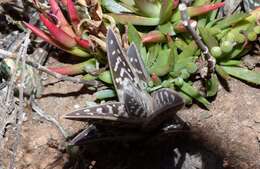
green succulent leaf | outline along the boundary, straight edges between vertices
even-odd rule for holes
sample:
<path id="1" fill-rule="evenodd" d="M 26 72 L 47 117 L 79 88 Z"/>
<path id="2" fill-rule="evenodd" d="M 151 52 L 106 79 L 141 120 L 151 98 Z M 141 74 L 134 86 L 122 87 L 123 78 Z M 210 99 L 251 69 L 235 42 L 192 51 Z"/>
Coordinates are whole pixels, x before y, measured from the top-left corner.
<path id="1" fill-rule="evenodd" d="M 222 78 L 226 80 L 228 80 L 230 78 L 229 74 L 220 66 L 218 65 L 217 64 L 215 69 L 217 74 Z"/>
<path id="2" fill-rule="evenodd" d="M 160 11 L 160 19 L 159 23 L 162 24 L 168 21 L 171 17 L 173 13 L 173 0 L 162 0 L 161 4 L 162 4 Z"/>
<path id="3" fill-rule="evenodd" d="M 134 6 L 135 5 L 135 1 L 133 0 L 120 0 L 121 2 L 129 6 Z"/>
<path id="4" fill-rule="evenodd" d="M 97 59 L 93 58 L 92 58 L 84 62 L 83 63 L 85 72 L 91 72 L 95 70 L 96 70 L 96 66 L 98 63 Z"/>
<path id="5" fill-rule="evenodd" d="M 211 77 L 211 79 L 207 81 L 206 85 L 207 89 L 207 97 L 211 97 L 216 95 L 218 90 L 219 82 L 216 74 L 213 74 Z"/>
<path id="6" fill-rule="evenodd" d="M 96 98 L 96 99 L 100 100 L 109 99 L 107 98 L 112 98 L 116 97 L 116 92 L 114 90 L 110 89 L 104 89 L 106 90 L 101 90 L 94 93 L 94 94 Z"/>
<path id="7" fill-rule="evenodd" d="M 188 95 L 181 91 L 179 93 L 182 98 L 183 98 L 185 105 L 191 105 L 192 103 L 192 97 Z"/>
<path id="8" fill-rule="evenodd" d="M 199 29 L 200 34 L 202 38 L 202 39 L 210 49 L 215 46 L 219 46 L 217 39 L 214 37 L 215 36 L 211 34 L 210 28 L 202 27 L 197 28 Z"/>
<path id="9" fill-rule="evenodd" d="M 182 50 L 180 51 L 185 51 L 185 49 L 189 48 L 189 45 L 183 40 L 179 38 L 176 38 L 174 42 L 174 43 L 178 49 Z"/>
<path id="10" fill-rule="evenodd" d="M 252 71 L 245 68 L 238 67 L 226 66 L 221 66 L 224 71 L 225 71 L 232 76 L 233 76 L 239 79 L 244 80 L 250 83 L 257 84 L 255 85 L 260 85 L 260 73 L 258 72 Z"/>
<path id="11" fill-rule="evenodd" d="M 199 6 L 203 5 L 208 4 L 212 1 L 210 0 L 194 0 L 192 4 L 192 6 Z"/>
<path id="12" fill-rule="evenodd" d="M 131 42 L 135 43 L 135 44 L 140 51 L 141 44 L 142 45 L 141 41 L 141 37 L 140 37 L 138 32 L 135 27 L 131 24 L 128 24 L 128 39 L 129 43 L 133 43 Z"/>
<path id="13" fill-rule="evenodd" d="M 170 55 L 171 51 L 171 50 L 167 48 L 165 49 L 163 49 L 159 51 L 157 58 L 153 65 L 149 68 L 150 73 L 154 73 L 159 76 L 163 76 L 167 74 L 172 69 L 173 61 L 173 56 L 171 53 Z"/>
<path id="14" fill-rule="evenodd" d="M 225 66 L 240 66 L 242 62 L 239 60 L 229 60 L 225 62 L 220 62 L 220 65 Z"/>
<path id="15" fill-rule="evenodd" d="M 251 50 L 252 46 L 253 45 L 249 45 L 246 47 L 244 47 L 243 44 L 238 44 L 240 45 L 236 45 L 230 55 L 229 58 L 236 59 L 241 58 L 239 57 L 243 56 Z"/>
<path id="16" fill-rule="evenodd" d="M 153 45 L 148 48 L 148 51 L 146 59 L 144 59 L 144 61 L 145 65 L 149 68 L 152 67 L 152 66 L 156 60 L 158 55 L 159 55 L 159 51 L 161 50 L 161 45 L 157 43 Z"/>
<path id="17" fill-rule="evenodd" d="M 91 55 L 87 52 L 83 50 L 82 49 L 82 48 L 75 46 L 77 47 L 73 47 L 71 48 L 66 50 L 66 52 L 67 52 L 80 57 L 90 57 Z"/>
<path id="18" fill-rule="evenodd" d="M 173 35 L 175 34 L 173 26 L 170 22 L 166 22 L 168 23 L 159 26 L 159 31 L 164 34 L 168 34 Z"/>
<path id="19" fill-rule="evenodd" d="M 144 17 L 145 16 L 155 18 L 159 18 L 160 15 L 161 3 L 159 0 L 152 0 L 154 1 L 148 0 L 134 0 L 135 2 L 135 4 L 138 9 Z"/>
<path id="20" fill-rule="evenodd" d="M 202 96 L 197 89 L 190 85 L 189 83 L 183 82 L 182 86 L 179 87 L 181 91 L 185 93 L 187 95 L 193 98 L 204 105 L 207 108 L 209 108 L 210 103 L 209 103 L 207 99 Z"/>
<path id="21" fill-rule="evenodd" d="M 109 84 L 113 84 L 113 83 L 110 71 L 106 71 L 102 72 L 101 74 L 99 74 L 98 78 L 102 81 Z"/>
<path id="22" fill-rule="evenodd" d="M 246 13 L 234 13 L 234 14 L 224 18 L 224 19 L 218 22 L 217 22 L 215 27 L 222 29 L 224 29 L 228 27 L 232 26 L 243 20 L 250 15 Z"/>
<path id="23" fill-rule="evenodd" d="M 177 59 L 176 63 L 174 64 L 174 68 L 172 72 L 170 74 L 171 76 L 176 77 L 180 76 L 182 71 L 182 70 L 186 69 L 190 74 L 191 72 L 191 74 L 196 72 L 198 67 L 197 66 L 195 63 L 195 60 L 197 60 L 193 57 L 190 57 L 186 58 L 181 58 Z"/>
<path id="24" fill-rule="evenodd" d="M 134 12 L 130 10 L 119 3 L 118 3 L 114 0 L 101 0 L 101 2 L 104 8 L 108 10 L 110 12 L 115 13 L 119 13 L 117 14 L 125 12 L 126 13 L 130 13 Z"/>
<path id="25" fill-rule="evenodd" d="M 88 80 L 86 81 L 93 80 L 97 79 L 97 77 L 89 74 L 88 74 L 87 74 L 83 76 L 83 80 Z"/>
<path id="26" fill-rule="evenodd" d="M 194 56 L 196 52 L 198 49 L 197 45 L 196 45 L 195 41 L 191 41 L 193 42 L 189 43 L 189 45 L 184 48 L 183 48 L 182 53 L 179 53 L 181 54 L 177 57 L 181 58 L 185 58 Z"/>
<path id="27" fill-rule="evenodd" d="M 130 23 L 134 25 L 150 26 L 154 26 L 159 25 L 159 18 L 152 18 L 135 15 L 129 14 L 117 14 L 109 13 L 111 14 L 107 14 L 114 18 L 116 22 L 122 24 L 126 24 Z"/>

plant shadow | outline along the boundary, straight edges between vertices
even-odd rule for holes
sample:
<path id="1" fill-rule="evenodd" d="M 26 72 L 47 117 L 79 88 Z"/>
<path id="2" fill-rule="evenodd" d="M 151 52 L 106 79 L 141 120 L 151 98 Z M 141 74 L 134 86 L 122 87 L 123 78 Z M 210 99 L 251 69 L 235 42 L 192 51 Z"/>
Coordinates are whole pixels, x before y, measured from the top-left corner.
<path id="1" fill-rule="evenodd" d="M 70 156 L 70 160 L 64 165 L 63 169 L 86 169 L 84 168 L 100 169 L 168 169 L 222 169 L 223 159 L 214 153 L 206 149 L 200 142 L 193 140 L 188 132 L 184 133 L 178 133 L 173 136 L 167 136 L 167 138 L 157 140 L 157 141 L 152 143 L 144 142 L 125 143 L 115 142 L 109 142 L 97 144 L 87 146 L 76 146 L 77 152 Z"/>

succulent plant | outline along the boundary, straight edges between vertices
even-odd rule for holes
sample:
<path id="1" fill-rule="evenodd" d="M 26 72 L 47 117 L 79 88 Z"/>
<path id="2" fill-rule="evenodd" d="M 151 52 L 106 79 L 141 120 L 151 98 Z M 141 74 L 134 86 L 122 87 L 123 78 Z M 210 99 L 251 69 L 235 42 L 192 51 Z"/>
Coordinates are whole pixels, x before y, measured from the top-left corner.
<path id="1" fill-rule="evenodd" d="M 38 1 L 34 1 L 34 5 L 35 5 L 39 12 L 39 16 L 40 20 L 45 27 L 41 29 L 29 23 L 23 22 L 26 27 L 31 30 L 34 34 L 42 39 L 48 43 L 64 51 L 76 56 L 88 58 L 93 56 L 97 58 L 100 62 L 103 62 L 105 58 L 105 41 L 106 28 L 102 20 L 102 13 L 101 9 L 98 3 L 92 4 L 92 7 L 94 10 L 87 8 L 87 4 L 83 4 L 79 6 L 75 5 L 72 0 L 65 0 L 61 1 L 63 6 L 66 7 L 67 15 L 64 15 L 62 9 L 56 0 L 49 0 L 50 10 L 45 10 L 41 9 L 41 5 Z M 49 67 L 50 70 L 59 73 L 66 75 L 73 75 L 78 74 L 86 72 L 84 67 L 93 66 L 91 59 L 74 65 L 60 66 L 53 66 Z M 101 16 L 98 16 L 99 13 Z M 68 20 L 66 17 L 68 16 Z"/>
<path id="2" fill-rule="evenodd" d="M 94 53 L 95 47 L 95 43 L 91 40 L 86 32 L 91 32 L 86 29 L 82 29 L 82 24 L 85 19 L 80 17 L 72 0 L 66 0 L 62 1 L 63 5 L 66 7 L 68 14 L 70 22 L 64 16 L 60 7 L 56 0 L 49 0 L 50 7 L 50 11 L 47 11 L 39 9 L 40 13 L 39 15 L 40 19 L 48 31 L 41 30 L 41 29 L 31 24 L 24 22 L 25 26 L 38 36 L 48 43 L 76 56 L 84 57 L 88 57 Z M 106 33 L 106 30 L 103 32 Z M 36 0 L 35 3 L 37 5 Z"/>
<path id="3" fill-rule="evenodd" d="M 92 38 L 83 38 L 85 34 L 84 30 L 78 29 L 82 23 L 76 11 L 75 6 L 71 0 L 64 0 L 63 3 L 67 8 L 69 18 L 71 22 L 67 22 L 55 0 L 50 0 L 52 13 L 45 12 L 41 12 L 40 19 L 49 31 L 49 34 L 32 25 L 25 23 L 27 27 L 46 41 L 68 52 L 76 55 L 85 57 L 92 53 L 92 50 L 106 50 L 105 41 L 106 28 L 112 23 L 122 24 L 128 28 L 126 32 L 128 43 L 134 42 L 152 79 L 148 84 L 147 91 L 151 92 L 163 87 L 174 88 L 179 91 L 187 103 L 191 103 L 193 98 L 208 108 L 210 102 L 205 98 L 215 96 L 218 92 L 219 78 L 229 79 L 230 75 L 254 84 L 260 85 L 260 74 L 250 70 L 241 66 L 241 57 L 252 49 L 252 44 L 259 36 L 260 31 L 259 24 L 260 7 L 249 13 L 242 12 L 221 18 L 217 18 L 217 9 L 223 7 L 225 3 L 220 0 L 194 0 L 190 7 L 188 7 L 188 13 L 191 18 L 189 21 L 190 25 L 195 29 L 200 37 L 208 48 L 210 53 L 216 60 L 216 67 L 210 79 L 204 79 L 199 75 L 203 62 L 203 53 L 182 23 L 180 11 L 177 7 L 180 1 L 176 0 L 122 0 L 118 1 L 112 0 L 102 0 L 101 4 L 103 8 L 98 8 L 100 13 L 104 12 L 103 17 L 99 17 L 98 23 L 102 23 L 101 28 L 97 31 L 92 31 L 89 27 L 84 27 L 98 39 L 97 41 Z M 79 64 L 60 67 L 50 67 L 49 69 L 53 71 L 68 75 L 72 75 L 85 72 L 84 80 L 98 79 L 110 85 L 113 83 L 109 70 L 101 71 L 97 74 L 90 73 L 99 69 L 98 58 L 92 58 Z M 109 98 L 115 96 L 115 92 L 106 89 L 96 92 L 98 98 Z M 205 89 L 204 93 L 193 86 L 196 81 L 202 81 Z M 59 23 L 66 26 L 61 27 L 54 23 Z M 111 22 L 106 24 L 107 19 Z M 104 14 L 108 17 L 105 20 Z"/>
<path id="4" fill-rule="evenodd" d="M 175 24 L 180 22 L 180 15 L 178 11 L 177 7 L 179 3 L 179 0 L 144 0 L 120 1 L 123 3 L 117 3 L 116 1 L 112 0 L 107 1 L 103 0 L 102 3 L 105 8 L 110 11 L 109 15 L 113 17 L 117 22 L 122 24 L 126 24 L 130 23 L 134 25 L 155 26 L 163 24 L 169 21 L 175 22 Z M 193 7 L 189 7 L 188 11 L 190 16 L 193 17 L 201 15 L 224 6 L 224 2 L 220 2 L 213 4 L 209 4 Z M 178 24 L 175 26 L 178 28 Z"/>
<path id="5" fill-rule="evenodd" d="M 217 62 L 215 72 L 211 75 L 211 79 L 206 80 L 202 80 L 205 86 L 205 93 L 201 93 L 201 91 L 193 87 L 193 83 L 199 80 L 194 80 L 200 70 L 201 58 L 203 54 L 194 41 L 187 33 L 173 31 L 174 26 L 172 20 L 165 24 L 157 26 L 155 29 L 145 34 L 145 29 L 138 27 L 138 31 L 134 26 L 130 25 L 128 28 L 128 37 L 129 42 L 135 42 L 139 48 L 145 64 L 151 75 L 155 77 L 153 87 L 148 90 L 152 91 L 165 86 L 171 87 L 173 86 L 182 93 L 184 98 L 186 98 L 187 103 L 191 103 L 191 99 L 195 99 L 206 107 L 210 105 L 206 98 L 207 97 L 211 97 L 217 94 L 219 83 L 218 77 L 226 79 L 232 76 L 254 84 L 260 85 L 260 74 L 242 67 L 241 57 L 243 56 L 251 50 L 253 46 L 251 42 L 255 41 L 259 35 L 259 27 L 257 19 L 259 19 L 260 9 L 258 8 L 250 13 L 236 13 L 230 16 L 224 17 L 220 19 L 216 19 L 217 11 L 212 11 L 204 16 L 196 18 L 197 25 L 193 27 L 198 30 L 199 35 L 209 49 L 211 54 L 215 57 Z"/>

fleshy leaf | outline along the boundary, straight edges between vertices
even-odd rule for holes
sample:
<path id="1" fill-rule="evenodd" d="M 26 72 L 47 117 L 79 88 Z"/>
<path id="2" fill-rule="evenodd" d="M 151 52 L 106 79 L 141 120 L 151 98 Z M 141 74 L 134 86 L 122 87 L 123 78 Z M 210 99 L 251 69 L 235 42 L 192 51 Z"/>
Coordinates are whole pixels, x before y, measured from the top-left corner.
<path id="1" fill-rule="evenodd" d="M 220 2 L 218 3 L 212 4 L 200 6 L 190 7 L 188 7 L 188 13 L 190 17 L 193 17 L 202 15 L 214 10 L 215 10 L 224 6 L 225 5 L 224 2 Z M 174 22 L 182 20 L 181 19 L 179 10 L 176 10 L 176 12 L 173 16 L 171 20 Z"/>
<path id="2" fill-rule="evenodd" d="M 43 31 L 37 27 L 35 27 L 35 26 L 25 22 L 23 22 L 27 28 L 28 28 L 35 34 L 41 38 L 48 43 L 54 46 L 64 50 L 68 50 L 67 49 L 54 39 L 47 33 Z"/>
<path id="3" fill-rule="evenodd" d="M 67 0 L 67 7 L 71 22 L 72 22 L 72 24 L 76 26 L 78 23 L 79 25 L 80 20 L 76 9 L 74 4 L 72 0 Z"/>
<path id="4" fill-rule="evenodd" d="M 173 12 L 173 0 L 162 0 L 161 3 L 162 4 L 160 12 L 160 24 L 167 22 L 171 17 L 173 13 L 172 10 Z"/>
<path id="5" fill-rule="evenodd" d="M 51 22 L 42 14 L 40 15 L 40 19 L 48 29 L 53 37 L 63 45 L 66 47 L 71 48 L 75 46 L 76 46 L 76 41 L 69 35 L 61 29 L 56 26 L 56 25 Z"/>
<path id="6" fill-rule="evenodd" d="M 50 6 L 51 4 L 51 9 L 52 13 L 56 16 L 59 22 L 60 23 L 58 23 L 62 30 L 72 37 L 75 37 L 76 36 L 74 32 L 69 24 L 65 18 L 56 0 L 49 0 Z"/>
<path id="7" fill-rule="evenodd" d="M 204 41 L 210 50 L 212 47 L 219 46 L 217 39 L 212 35 L 209 29 L 211 28 L 202 27 L 199 27 L 199 31 L 203 41 Z"/>
<path id="8" fill-rule="evenodd" d="M 69 65 L 56 67 L 48 67 L 49 70 L 65 75 L 75 75 L 83 73 L 85 68 L 89 63 L 90 65 L 89 60 L 78 64 Z"/>
<path id="9" fill-rule="evenodd" d="M 174 35 L 175 35 L 174 29 L 172 24 L 169 22 L 166 23 L 162 25 L 159 25 L 159 31 L 164 34 L 167 35 L 167 34 Z"/>
<path id="10" fill-rule="evenodd" d="M 222 78 L 226 80 L 227 80 L 231 77 L 229 75 L 221 66 L 217 65 L 216 64 L 216 68 L 214 69 L 216 69 L 216 73 Z"/>
<path id="11" fill-rule="evenodd" d="M 102 72 L 101 74 L 99 74 L 98 78 L 104 82 L 109 84 L 113 84 L 113 83 L 110 71 L 106 71 Z"/>
<path id="12" fill-rule="evenodd" d="M 190 7 L 188 10 L 189 13 L 191 17 L 194 16 L 198 16 L 209 12 L 210 11 L 216 10 L 217 9 L 221 7 L 224 7 L 225 3 L 223 2 L 219 2 L 217 3 L 211 4 L 195 7 Z"/>
<path id="13" fill-rule="evenodd" d="M 201 6 L 207 4 L 209 4 L 211 0 L 194 0 L 192 4 L 192 6 Z"/>
<path id="14" fill-rule="evenodd" d="M 113 17 L 116 21 L 117 22 L 122 24 L 126 24 L 130 23 L 134 25 L 152 26 L 155 26 L 159 24 L 159 18 L 151 18 L 145 17 L 129 14 L 114 14 L 110 13 L 109 15 Z"/>
<path id="15" fill-rule="evenodd" d="M 116 92 L 114 90 L 110 89 L 104 89 L 106 90 L 101 90 L 94 93 L 94 94 L 96 98 L 96 99 L 101 100 L 107 99 L 110 98 L 116 97 Z"/>
<path id="16" fill-rule="evenodd" d="M 207 96 L 210 97 L 215 96 L 217 94 L 218 90 L 219 82 L 217 77 L 216 74 L 214 74 L 210 77 L 212 78 L 210 79 L 206 82 L 207 90 Z"/>
<path id="17" fill-rule="evenodd" d="M 160 13 L 161 6 L 161 2 L 160 2 L 157 0 L 152 0 L 154 1 L 148 0 L 134 0 L 135 2 L 136 7 L 139 9 L 142 14 L 148 17 L 152 17 L 155 18 L 159 17 Z"/>
<path id="18" fill-rule="evenodd" d="M 158 43 L 166 41 L 166 36 L 159 31 L 153 30 L 155 31 L 152 31 L 142 36 L 142 43 L 154 43 L 158 42 Z"/>
<path id="19" fill-rule="evenodd" d="M 258 72 L 252 71 L 245 68 L 238 67 L 226 66 L 221 66 L 226 72 L 232 76 L 233 76 L 239 79 L 244 80 L 250 83 L 257 84 L 255 85 L 260 85 L 260 73 Z"/>
<path id="20" fill-rule="evenodd" d="M 81 50 L 83 49 L 77 46 L 75 47 L 70 48 L 72 49 L 66 50 L 67 52 L 80 57 L 88 57 L 91 55 L 89 53 L 83 50 Z"/>
<path id="21" fill-rule="evenodd" d="M 140 50 L 141 44 L 142 46 L 141 42 L 141 39 L 139 35 L 137 30 L 136 29 L 132 24 L 128 24 L 128 37 L 129 43 L 134 42 L 138 49 Z"/>
<path id="22" fill-rule="evenodd" d="M 75 38 L 75 39 L 78 44 L 82 47 L 87 49 L 88 47 L 89 49 L 92 45 L 90 44 L 92 44 L 90 40 L 82 39 L 78 37 Z"/>
<path id="23" fill-rule="evenodd" d="M 243 13 L 233 13 L 235 14 L 226 17 L 222 20 L 218 22 L 217 22 L 215 27 L 222 29 L 226 28 L 230 26 L 232 26 L 241 21 L 247 17 L 249 16 L 249 14 Z"/>
<path id="24" fill-rule="evenodd" d="M 192 86 L 189 84 L 185 82 L 184 81 L 180 87 L 179 85 L 180 90 L 189 96 L 190 96 L 196 100 L 201 103 L 207 108 L 209 108 L 210 104 L 207 99 L 202 96 L 197 89 Z"/>
<path id="25" fill-rule="evenodd" d="M 163 76 L 170 72 L 171 71 L 173 64 L 173 55 L 170 54 L 170 49 L 161 49 L 158 54 L 158 56 L 155 62 L 150 68 L 150 73 L 154 73 L 159 76 Z"/>
<path id="26" fill-rule="evenodd" d="M 114 0 L 102 0 L 101 2 L 104 7 L 110 12 L 119 14 L 122 13 L 129 13 L 133 12 L 122 5 L 118 3 Z"/>

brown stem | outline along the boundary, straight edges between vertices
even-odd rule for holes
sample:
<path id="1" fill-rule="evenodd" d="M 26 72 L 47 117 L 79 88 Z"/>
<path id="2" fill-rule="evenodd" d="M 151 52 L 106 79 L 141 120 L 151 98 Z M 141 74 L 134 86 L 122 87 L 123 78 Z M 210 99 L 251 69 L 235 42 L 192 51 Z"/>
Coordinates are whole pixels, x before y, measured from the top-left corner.
<path id="1" fill-rule="evenodd" d="M 208 47 L 205 45 L 201 39 L 201 37 L 197 34 L 195 29 L 191 26 L 190 22 L 190 18 L 188 14 L 187 7 L 188 6 L 184 3 L 187 1 L 183 0 L 181 4 L 179 6 L 180 13 L 181 15 L 181 19 L 183 23 L 183 24 L 190 33 L 192 37 L 198 46 L 202 51 L 203 55 L 204 55 L 207 62 L 207 71 L 206 69 L 204 73 L 204 69 L 202 69 L 201 74 L 202 78 L 210 78 L 212 73 L 214 72 L 215 68 L 216 61 L 214 57 L 210 54 Z"/>

